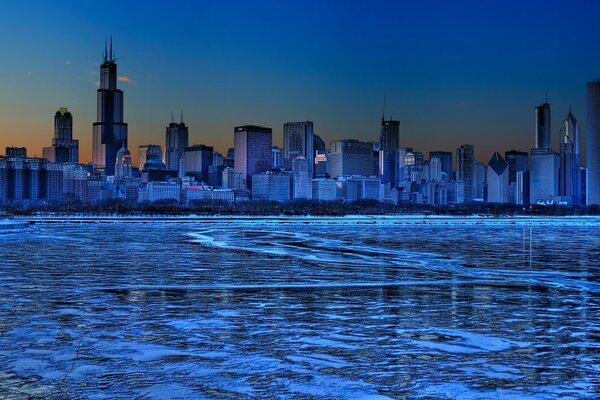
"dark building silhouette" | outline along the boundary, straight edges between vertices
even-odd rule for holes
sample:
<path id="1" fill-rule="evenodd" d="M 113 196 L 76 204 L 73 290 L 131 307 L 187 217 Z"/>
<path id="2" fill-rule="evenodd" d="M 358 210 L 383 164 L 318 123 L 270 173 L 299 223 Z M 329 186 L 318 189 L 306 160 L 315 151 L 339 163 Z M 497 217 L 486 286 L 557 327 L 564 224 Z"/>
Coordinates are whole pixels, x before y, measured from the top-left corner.
<path id="1" fill-rule="evenodd" d="M 45 147 L 43 150 L 43 157 L 51 162 L 70 163 L 78 163 L 79 157 L 79 140 L 73 140 L 73 117 L 66 107 L 62 107 L 55 113 L 54 120 L 54 135 L 51 147 Z"/>
<path id="2" fill-rule="evenodd" d="M 474 164 L 473 166 L 474 158 L 474 146 L 472 145 L 466 144 L 457 149 L 457 169 L 456 180 L 464 182 L 464 202 L 472 202 L 474 198 Z"/>
<path id="3" fill-rule="evenodd" d="M 127 131 L 127 124 L 123 122 L 123 92 L 117 88 L 117 65 L 115 61 L 112 46 L 112 37 L 110 43 L 110 51 L 105 47 L 103 62 L 100 68 L 100 87 L 97 91 L 97 121 L 93 125 L 93 153 L 92 157 L 94 169 L 103 172 L 107 175 L 114 175 L 114 170 L 117 153 L 122 146 L 127 147 L 128 136 Z"/>
<path id="4" fill-rule="evenodd" d="M 166 167 L 170 170 L 179 171 L 180 167 L 180 162 L 184 155 L 185 150 L 188 146 L 189 134 L 188 129 L 183 120 L 183 115 L 181 115 L 180 122 L 176 123 L 172 114 L 170 123 L 166 129 Z"/>
<path id="5" fill-rule="evenodd" d="M 381 122 L 380 138 L 379 171 L 381 182 L 385 184 L 389 184 L 393 187 L 396 186 L 398 179 L 396 175 L 399 146 L 399 133 L 400 121 L 396 120 L 386 120 L 383 116 Z"/>
<path id="6" fill-rule="evenodd" d="M 550 107 L 549 103 L 545 102 L 535 108 L 535 129 L 536 133 L 535 140 L 535 149 L 552 149 L 551 138 L 551 128 Z"/>

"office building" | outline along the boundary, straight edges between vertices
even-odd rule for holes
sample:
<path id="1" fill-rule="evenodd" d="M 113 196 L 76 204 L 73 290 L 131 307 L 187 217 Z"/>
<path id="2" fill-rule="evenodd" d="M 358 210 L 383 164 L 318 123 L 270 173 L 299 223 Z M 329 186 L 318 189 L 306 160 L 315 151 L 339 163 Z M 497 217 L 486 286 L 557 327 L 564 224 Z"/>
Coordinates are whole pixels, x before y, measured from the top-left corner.
<path id="1" fill-rule="evenodd" d="M 453 171 L 453 167 L 452 152 L 442 151 L 429 151 L 429 159 L 438 158 L 441 163 L 441 172 L 447 174 L 448 179 L 452 179 Z"/>
<path id="2" fill-rule="evenodd" d="M 291 170 L 292 166 L 292 160 L 299 156 L 305 157 L 308 163 L 309 173 L 312 179 L 314 172 L 314 159 L 315 155 L 314 144 L 314 131 L 313 122 L 309 121 L 304 121 L 302 122 L 289 122 L 284 124 L 283 133 L 283 167 L 286 169 Z"/>
<path id="3" fill-rule="evenodd" d="M 149 145 L 142 145 L 138 146 L 138 167 L 140 171 L 144 170 L 144 167 L 147 161 L 152 160 L 158 160 L 162 161 L 163 156 L 161 147 L 158 145 L 147 144 Z"/>
<path id="4" fill-rule="evenodd" d="M 79 140 L 73 140 L 73 120 L 72 115 L 66 107 L 62 107 L 55 113 L 54 120 L 54 136 L 52 142 L 52 146 L 43 148 L 43 157 L 50 162 L 69 163 L 78 163 L 79 157 Z"/>
<path id="5" fill-rule="evenodd" d="M 548 148 L 543 148 L 539 149 L 532 149 L 530 159 L 530 201 L 532 204 L 553 202 L 555 197 L 558 196 L 559 159 L 559 155 Z"/>
<path id="6" fill-rule="evenodd" d="M 207 183 L 208 181 L 209 166 L 213 165 L 214 158 L 213 154 L 214 150 L 212 146 L 198 145 L 194 145 L 186 148 L 184 154 L 184 170 L 185 176 L 193 177 L 200 182 Z"/>
<path id="7" fill-rule="evenodd" d="M 379 176 L 382 183 L 391 185 L 392 187 L 396 185 L 398 180 L 396 176 L 397 166 L 396 168 L 399 146 L 399 133 L 400 121 L 396 120 L 386 120 L 382 116 L 380 135 L 379 164 Z"/>
<path id="8" fill-rule="evenodd" d="M 504 160 L 500 154 L 495 152 L 488 163 L 486 173 L 487 201 L 493 203 L 506 203 L 510 202 L 509 195 L 509 164 Z"/>
<path id="9" fill-rule="evenodd" d="M 473 201 L 484 201 L 486 196 L 485 190 L 486 186 L 487 168 L 485 164 L 478 161 L 473 161 Z"/>
<path id="10" fill-rule="evenodd" d="M 124 121 L 123 92 L 117 88 L 117 65 L 113 56 L 112 43 L 111 38 L 110 47 L 110 52 L 105 48 L 103 62 L 100 68 L 100 86 L 97 92 L 97 121 L 93 125 L 93 143 L 92 141 L 93 153 L 92 157 L 94 169 L 102 172 L 106 175 L 114 175 L 114 169 L 117 151 L 122 147 L 127 147 L 128 140 L 127 125 Z"/>
<path id="11" fill-rule="evenodd" d="M 535 149 L 552 149 L 551 138 L 551 129 L 550 106 L 551 105 L 546 102 L 535 108 Z"/>
<path id="12" fill-rule="evenodd" d="M 570 110 L 567 116 L 561 125 L 559 141 L 560 150 L 559 187 L 559 196 L 570 197 L 573 205 L 582 205 L 581 172 L 580 132 L 578 123 Z"/>
<path id="13" fill-rule="evenodd" d="M 243 182 L 243 177 L 242 173 L 236 172 L 233 167 L 226 167 L 222 173 L 222 188 L 226 189 L 239 190 L 245 189 Z"/>
<path id="14" fill-rule="evenodd" d="M 252 188 L 251 180 L 253 175 L 271 170 L 272 160 L 272 129 L 253 125 L 246 125 L 244 126 L 235 127 L 234 132 L 234 147 L 235 151 L 234 168 L 236 172 L 242 173 L 244 186 L 246 188 Z"/>
<path id="15" fill-rule="evenodd" d="M 117 153 L 116 157 L 115 166 L 115 178 L 119 179 L 132 177 L 132 166 L 131 155 L 128 149 L 123 146 Z"/>
<path id="16" fill-rule="evenodd" d="M 473 178 L 474 172 L 474 145 L 465 144 L 456 150 L 457 156 L 457 166 L 456 181 L 463 182 L 464 186 L 463 197 L 464 202 L 472 202 L 474 198 L 474 182 Z"/>
<path id="17" fill-rule="evenodd" d="M 530 199 L 530 170 L 524 171 L 518 171 L 516 175 L 516 204 L 521 205 L 527 205 L 531 204 Z"/>
<path id="18" fill-rule="evenodd" d="M 301 198 L 308 199 L 312 199 L 312 177 L 309 170 L 307 160 L 302 156 L 297 156 L 292 162 L 293 191 L 292 198 L 297 199 Z"/>
<path id="19" fill-rule="evenodd" d="M 184 156 L 185 149 L 188 147 L 189 134 L 188 129 L 183 120 L 183 115 L 181 115 L 179 123 L 176 123 L 173 114 L 171 116 L 171 121 L 166 128 L 166 140 L 165 155 L 166 167 L 170 170 L 179 171 L 180 167 L 180 162 Z"/>
<path id="20" fill-rule="evenodd" d="M 283 173 L 267 171 L 261 173 L 253 174 L 251 181 L 252 200 L 262 200 L 271 201 L 286 202 L 291 199 L 292 191 L 292 175 L 288 172 L 281 172 Z"/>
<path id="21" fill-rule="evenodd" d="M 516 182 L 516 176 L 517 172 L 521 171 L 525 171 L 529 169 L 529 153 L 515 150 L 511 150 L 505 152 L 504 160 L 508 163 L 509 167 L 509 184 Z"/>
<path id="22" fill-rule="evenodd" d="M 334 179 L 324 178 L 317 178 L 313 179 L 312 188 L 312 199 L 320 201 L 333 201 L 337 199 L 337 193 L 336 182 Z"/>
<path id="23" fill-rule="evenodd" d="M 272 146 L 272 168 L 275 169 L 282 169 L 283 167 L 282 153 L 282 149 L 276 146 Z"/>
<path id="24" fill-rule="evenodd" d="M 433 158 L 430 158 L 429 163 L 429 170 L 428 179 L 432 181 L 441 181 L 442 179 L 442 160 L 439 158 L 434 156 Z"/>
<path id="25" fill-rule="evenodd" d="M 342 176 L 360 175 L 363 176 L 371 176 L 372 172 L 372 155 L 373 147 L 372 143 L 349 139 L 344 140 L 331 141 L 330 164 L 331 162 L 330 173 L 331 177 L 336 178 Z"/>
<path id="26" fill-rule="evenodd" d="M 586 125 L 586 157 L 587 179 L 586 191 L 587 195 L 587 205 L 600 205 L 600 80 L 595 80 L 587 83 Z"/>

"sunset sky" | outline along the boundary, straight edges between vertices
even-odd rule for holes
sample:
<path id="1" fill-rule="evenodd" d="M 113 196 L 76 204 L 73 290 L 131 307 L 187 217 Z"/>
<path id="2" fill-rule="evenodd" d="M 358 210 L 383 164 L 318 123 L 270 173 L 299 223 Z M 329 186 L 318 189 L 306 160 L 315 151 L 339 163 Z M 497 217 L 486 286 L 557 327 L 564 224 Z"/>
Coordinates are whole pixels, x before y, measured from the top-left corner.
<path id="1" fill-rule="evenodd" d="M 557 149 L 559 126 L 570 107 L 585 129 L 585 81 L 600 77 L 600 1 L 532 1 L 528 2 L 446 1 L 415 2 L 389 1 L 232 1 L 228 2 L 96 1 L 23 1 L 4 4 L 0 19 L 0 147 L 27 146 L 29 156 L 41 155 L 43 146 L 51 145 L 54 112 L 61 106 L 69 107 L 74 117 L 74 137 L 80 140 L 80 161 L 90 162 L 92 129 L 96 108 L 96 85 L 105 37 L 112 34 L 125 101 L 125 119 L 129 126 L 129 148 L 136 159 L 138 144 L 164 144 L 165 127 L 172 113 L 182 112 L 190 130 L 190 144 L 208 144 L 223 152 L 233 145 L 233 126 L 253 123 L 273 128 L 273 143 L 281 146 L 284 121 L 313 120 L 316 132 L 326 141 L 344 138 L 378 141 L 383 95 L 387 96 L 387 115 L 401 121 L 401 144 L 425 152 L 432 150 L 452 150 L 464 143 L 475 144 L 476 159 L 487 162 L 493 152 L 514 149 L 529 150 L 533 145 L 534 107 L 544 101 L 546 90 L 552 109 L 553 143 Z"/>

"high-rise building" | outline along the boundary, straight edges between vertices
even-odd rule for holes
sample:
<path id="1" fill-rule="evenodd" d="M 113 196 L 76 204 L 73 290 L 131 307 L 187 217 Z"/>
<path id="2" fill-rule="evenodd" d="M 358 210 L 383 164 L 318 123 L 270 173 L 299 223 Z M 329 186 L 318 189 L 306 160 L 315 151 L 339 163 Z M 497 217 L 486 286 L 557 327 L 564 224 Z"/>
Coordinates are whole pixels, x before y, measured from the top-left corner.
<path id="1" fill-rule="evenodd" d="M 252 175 L 257 173 L 270 171 L 272 162 L 272 129 L 253 125 L 245 125 L 234 128 L 234 147 L 235 151 L 234 167 L 235 171 L 243 174 L 243 180 L 245 188 L 252 188 L 251 181 Z"/>
<path id="2" fill-rule="evenodd" d="M 549 103 L 545 102 L 535 108 L 535 149 L 552 149 L 551 138 L 551 128 L 550 107 Z"/>
<path id="3" fill-rule="evenodd" d="M 543 148 L 539 149 L 531 149 L 530 182 L 530 202 L 533 204 L 543 202 L 553 201 L 558 194 L 559 155 L 553 152 L 548 148 Z"/>
<path id="4" fill-rule="evenodd" d="M 62 107 L 55 113 L 54 120 L 54 136 L 52 142 L 52 146 L 43 148 L 43 157 L 51 162 L 70 163 L 77 163 L 79 158 L 79 140 L 73 140 L 73 122 L 72 115 L 66 107 Z"/>
<path id="5" fill-rule="evenodd" d="M 308 163 L 309 173 L 312 179 L 314 172 L 314 159 L 315 155 L 314 144 L 314 131 L 313 122 L 309 121 L 302 122 L 289 122 L 284 124 L 283 133 L 283 166 L 287 169 L 291 169 L 292 160 L 299 156 L 305 157 Z"/>
<path id="6" fill-rule="evenodd" d="M 432 157 L 429 161 L 429 180 L 434 181 L 441 181 L 442 165 L 442 164 L 441 160 L 437 157 Z"/>
<path id="7" fill-rule="evenodd" d="M 93 125 L 93 153 L 92 157 L 93 161 L 93 165 L 95 169 L 103 172 L 107 175 L 114 175 L 114 169 L 117 151 L 123 146 L 127 147 L 128 136 L 127 131 L 127 124 L 123 122 L 123 92 L 117 88 L 117 65 L 114 58 L 111 38 L 110 47 L 110 52 L 108 51 L 105 42 L 105 48 L 103 60 L 100 69 L 100 86 L 97 92 L 97 121 Z"/>
<path id="8" fill-rule="evenodd" d="M 276 169 L 279 168 L 279 169 L 283 168 L 282 153 L 282 149 L 276 146 L 272 146 L 272 168 Z"/>
<path id="9" fill-rule="evenodd" d="M 115 178 L 128 178 L 132 177 L 132 166 L 131 155 L 128 149 L 124 145 L 117 153 L 116 157 L 115 166 L 115 173 L 114 171 Z"/>
<path id="10" fill-rule="evenodd" d="M 322 153 L 326 151 L 325 143 L 322 138 L 318 135 L 317 134 L 313 134 L 313 150 L 315 154 L 320 153 Z"/>
<path id="11" fill-rule="evenodd" d="M 166 155 L 166 166 L 168 170 L 179 171 L 180 167 L 180 161 L 182 160 L 185 151 L 188 146 L 188 135 L 189 137 L 188 129 L 183 120 L 183 115 L 181 115 L 180 122 L 176 124 L 173 114 L 171 116 L 171 121 L 166 128 L 166 147 L 165 151 Z"/>
<path id="12" fill-rule="evenodd" d="M 142 171 L 147 161 L 154 160 L 158 160 L 162 161 L 162 150 L 160 146 L 156 145 L 149 144 L 147 145 L 142 145 L 138 146 L 138 167 L 140 171 Z"/>
<path id="13" fill-rule="evenodd" d="M 559 181 L 559 195 L 564 196 L 571 197 L 573 205 L 582 205 L 581 170 L 580 132 L 578 123 L 570 110 L 569 113 L 561 125 L 559 145 L 560 143 L 560 158 Z"/>
<path id="14" fill-rule="evenodd" d="M 381 182 L 385 184 L 389 184 L 393 187 L 397 185 L 398 179 L 396 175 L 399 144 L 399 133 L 400 121 L 396 120 L 386 120 L 382 116 L 380 135 L 379 171 Z"/>
<path id="15" fill-rule="evenodd" d="M 474 147 L 473 145 L 466 144 L 457 149 L 457 169 L 456 180 L 464 183 L 464 187 L 463 198 L 464 202 L 472 202 L 474 198 L 473 188 L 474 189 L 473 175 Z"/>
<path id="16" fill-rule="evenodd" d="M 352 175 L 371 176 L 372 172 L 372 152 L 373 147 L 372 143 L 366 142 L 362 142 L 352 139 L 347 139 L 343 140 L 331 141 L 330 168 L 330 174 L 333 178 Z"/>
<path id="17" fill-rule="evenodd" d="M 487 188 L 487 201 L 494 203 L 505 203 L 509 202 L 509 164 L 504 160 L 500 154 L 495 152 L 488 163 L 487 168 L 486 184 Z"/>
<path id="18" fill-rule="evenodd" d="M 525 171 L 529 169 L 529 153 L 515 150 L 511 150 L 509 151 L 505 151 L 505 155 L 504 160 L 508 163 L 509 167 L 509 184 L 516 182 L 516 176 L 517 172 L 521 171 Z"/>
<path id="19" fill-rule="evenodd" d="M 526 205 L 530 204 L 530 170 L 524 171 L 518 171 L 516 175 L 516 190 L 515 196 L 516 200 L 516 204 L 521 205 Z"/>
<path id="20" fill-rule="evenodd" d="M 473 173 L 472 177 L 473 185 L 473 200 L 481 201 L 485 201 L 485 191 L 487 175 L 487 168 L 485 164 L 481 162 L 477 161 L 473 161 Z"/>
<path id="21" fill-rule="evenodd" d="M 586 151 L 587 181 L 586 189 L 587 197 L 586 205 L 600 205 L 600 80 L 595 80 L 587 83 L 586 125 Z"/>
<path id="22" fill-rule="evenodd" d="M 292 187 L 292 176 L 288 171 L 279 173 L 279 172 L 266 171 L 266 172 L 254 174 L 251 181 L 252 199 L 255 200 L 263 200 L 283 202 L 289 201 L 291 197 Z"/>
<path id="23" fill-rule="evenodd" d="M 439 159 L 441 163 L 441 172 L 447 174 L 448 179 L 452 179 L 453 166 L 452 163 L 453 163 L 452 156 L 452 152 L 442 151 L 429 151 L 429 160 L 433 159 L 434 157 Z"/>
<path id="24" fill-rule="evenodd" d="M 197 181 L 207 183 L 208 179 L 209 166 L 213 165 L 214 158 L 213 155 L 214 150 L 212 146 L 198 145 L 193 145 L 185 149 L 184 155 L 185 175 L 195 177 Z"/>
<path id="25" fill-rule="evenodd" d="M 222 173 L 222 188 L 227 189 L 240 190 L 245 188 L 243 184 L 243 177 L 241 173 L 237 172 L 231 167 L 226 167 Z"/>
<path id="26" fill-rule="evenodd" d="M 304 156 L 297 156 L 292 162 L 293 191 L 292 196 L 293 199 L 301 198 L 308 199 L 312 198 L 312 177 L 309 172 L 308 163 Z"/>

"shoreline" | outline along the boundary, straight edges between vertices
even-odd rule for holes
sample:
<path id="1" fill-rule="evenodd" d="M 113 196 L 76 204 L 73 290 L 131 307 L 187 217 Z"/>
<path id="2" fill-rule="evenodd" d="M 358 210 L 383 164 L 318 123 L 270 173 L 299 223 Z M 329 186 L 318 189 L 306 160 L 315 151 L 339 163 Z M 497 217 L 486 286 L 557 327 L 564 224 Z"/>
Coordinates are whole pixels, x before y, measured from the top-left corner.
<path id="1" fill-rule="evenodd" d="M 291 224 L 295 223 L 312 224 L 326 223 L 333 224 L 394 225 L 413 224 L 430 224 L 434 225 L 457 224 L 479 225 L 484 224 L 511 224 L 528 225 L 532 223 L 540 224 L 586 226 L 600 226 L 600 216 L 528 216 L 524 215 L 506 216 L 476 215 L 465 216 L 410 214 L 386 215 L 307 216 L 289 216 L 285 215 L 273 216 L 237 215 L 197 215 L 193 214 L 181 215 L 105 215 L 87 214 L 61 215 L 43 214 L 45 215 L 21 216 L 14 216 L 11 221 L 34 224 L 50 224 L 73 223 L 81 224 L 98 223 L 146 223 L 150 222 L 173 223 L 191 223 L 198 222 L 208 224 L 226 223 L 275 224 Z"/>

